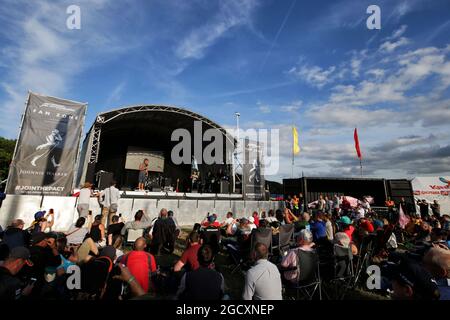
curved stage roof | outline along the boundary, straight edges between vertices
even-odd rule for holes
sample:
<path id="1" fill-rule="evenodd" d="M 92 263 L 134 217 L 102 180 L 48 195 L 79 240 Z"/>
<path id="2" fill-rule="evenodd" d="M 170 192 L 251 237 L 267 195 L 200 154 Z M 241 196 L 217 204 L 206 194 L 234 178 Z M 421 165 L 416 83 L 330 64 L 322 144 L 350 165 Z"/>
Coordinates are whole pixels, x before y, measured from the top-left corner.
<path id="1" fill-rule="evenodd" d="M 171 141 L 172 132 L 176 129 L 181 128 L 188 130 L 191 134 L 191 155 L 194 151 L 194 121 L 200 121 L 202 125 L 202 137 L 204 131 L 211 128 L 219 130 L 223 136 L 223 161 L 230 164 L 235 140 L 228 134 L 224 128 L 207 118 L 182 108 L 162 105 L 139 105 L 125 107 L 101 113 L 97 117 L 86 136 L 83 146 L 77 183 L 92 180 L 92 172 L 87 172 L 89 166 L 91 171 L 97 172 L 101 170 L 113 172 L 115 178 L 121 186 L 132 188 L 137 181 L 137 170 L 125 170 L 125 161 L 128 147 L 133 146 L 163 152 L 165 157 L 164 174 L 175 182 L 177 178 L 184 179 L 189 178 L 191 168 L 190 164 L 174 165 L 170 158 L 171 150 L 179 141 Z M 207 165 L 198 163 L 201 175 L 206 175 L 208 171 L 216 172 L 220 170 L 228 170 L 226 165 Z M 202 150 L 211 142 L 203 142 Z"/>

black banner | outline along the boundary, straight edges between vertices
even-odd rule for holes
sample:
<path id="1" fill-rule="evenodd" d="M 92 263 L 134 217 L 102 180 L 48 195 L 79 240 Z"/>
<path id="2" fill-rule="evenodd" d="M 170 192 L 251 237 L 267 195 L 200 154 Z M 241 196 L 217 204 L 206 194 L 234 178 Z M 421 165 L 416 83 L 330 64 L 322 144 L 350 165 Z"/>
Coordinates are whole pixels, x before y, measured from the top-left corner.
<path id="1" fill-rule="evenodd" d="M 244 153 L 243 176 L 243 191 L 244 199 L 251 200 L 261 200 L 264 198 L 265 186 L 262 163 L 263 163 L 261 146 L 259 142 L 253 142 L 248 139 L 244 139 Z"/>
<path id="2" fill-rule="evenodd" d="M 11 164 L 7 187 L 7 194 L 48 195 L 66 196 L 72 191 L 75 166 L 86 108 L 86 104 L 30 93 L 22 124 L 20 136 L 17 143 L 15 155 Z"/>

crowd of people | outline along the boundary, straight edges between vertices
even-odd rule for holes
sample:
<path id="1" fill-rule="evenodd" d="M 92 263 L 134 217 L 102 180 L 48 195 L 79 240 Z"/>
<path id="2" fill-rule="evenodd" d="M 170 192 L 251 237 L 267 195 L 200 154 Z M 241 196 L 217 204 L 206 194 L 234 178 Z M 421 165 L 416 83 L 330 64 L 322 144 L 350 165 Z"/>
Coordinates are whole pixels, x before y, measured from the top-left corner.
<path id="1" fill-rule="evenodd" d="M 364 284 L 368 276 L 364 268 L 375 264 L 381 271 L 379 285 L 375 290 L 382 296 L 397 299 L 409 299 L 450 300 L 450 294 L 450 215 L 441 213 L 436 201 L 428 212 L 420 209 L 418 213 L 403 199 L 397 203 L 387 198 L 384 211 L 372 209 L 370 196 L 356 201 L 344 196 L 321 196 L 312 204 L 306 204 L 302 194 L 287 197 L 283 209 L 254 212 L 249 216 L 237 217 L 235 213 L 229 211 L 221 222 L 216 214 L 209 214 L 190 229 L 181 254 L 170 266 L 163 265 L 160 258 L 174 253 L 181 230 L 172 210 L 162 209 L 156 218 L 151 220 L 143 210 L 136 211 L 133 221 L 124 221 L 112 204 L 101 214 L 93 216 L 83 206 L 78 210 L 83 213 L 69 230 L 64 233 L 52 231 L 54 210 L 36 212 L 33 224 L 25 229 L 25 222 L 16 218 L 0 234 L 0 299 L 58 299 L 79 300 L 94 299 L 113 300 L 159 298 L 186 300 L 233 299 L 256 300 L 279 300 L 287 297 L 291 289 L 296 290 L 307 281 L 320 283 L 319 290 L 327 291 L 327 284 L 335 280 L 349 280 L 346 287 L 367 289 Z M 226 278 L 235 271 L 244 276 L 240 295 L 229 295 Z M 336 266 L 343 262 L 336 259 L 338 248 L 352 258 L 345 262 L 351 266 L 345 274 L 336 275 Z M 312 261 L 317 261 L 317 272 L 305 267 L 307 257 L 315 257 Z M 219 255 L 228 258 L 227 263 L 217 263 Z M 131 232 L 138 236 L 128 242 Z M 323 297 L 317 293 L 308 298 Z M 307 273 L 315 276 L 305 280 Z M 331 300 L 338 296 L 327 295 Z"/>

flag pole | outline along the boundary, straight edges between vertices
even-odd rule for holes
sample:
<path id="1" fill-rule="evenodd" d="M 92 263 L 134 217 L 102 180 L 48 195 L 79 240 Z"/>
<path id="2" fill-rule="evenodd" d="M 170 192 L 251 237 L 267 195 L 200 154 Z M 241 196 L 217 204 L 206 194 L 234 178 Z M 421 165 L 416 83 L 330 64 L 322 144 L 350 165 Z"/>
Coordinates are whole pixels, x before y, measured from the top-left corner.
<path id="1" fill-rule="evenodd" d="M 363 175 L 363 169 L 362 164 L 362 160 L 360 157 L 359 161 L 360 159 L 360 174 L 362 178 Z"/>
<path id="2" fill-rule="evenodd" d="M 291 178 L 294 178 L 294 164 L 295 160 L 294 155 L 294 147 L 295 149 L 294 141 L 294 137 L 292 137 L 292 155 L 291 172 Z M 293 132 L 294 125 L 292 125 L 292 129 L 291 129 Z"/>

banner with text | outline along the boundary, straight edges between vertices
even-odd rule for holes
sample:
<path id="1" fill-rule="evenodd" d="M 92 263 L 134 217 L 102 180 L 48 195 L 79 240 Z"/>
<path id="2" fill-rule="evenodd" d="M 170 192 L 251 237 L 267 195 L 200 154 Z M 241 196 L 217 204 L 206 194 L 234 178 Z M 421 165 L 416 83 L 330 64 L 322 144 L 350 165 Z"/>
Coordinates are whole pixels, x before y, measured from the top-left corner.
<path id="1" fill-rule="evenodd" d="M 252 141 L 245 139 L 244 142 L 244 153 L 243 176 L 243 191 L 244 199 L 251 200 L 261 200 L 264 198 L 265 188 L 265 182 L 263 173 L 263 169 L 262 148 L 261 143 Z"/>
<path id="2" fill-rule="evenodd" d="M 83 128 L 86 108 L 86 104 L 30 93 L 23 120 L 21 131 L 17 145 L 15 155 L 10 167 L 7 189 L 7 194 L 48 195 L 54 195 L 61 196 L 68 195 L 72 192 L 74 174 L 81 134 Z"/>
<path id="3" fill-rule="evenodd" d="M 412 186 L 414 195 L 416 200 L 420 199 L 420 200 L 424 199 L 431 203 L 436 199 L 441 206 L 441 214 L 450 214 L 450 177 L 415 177 L 412 181 Z"/>

